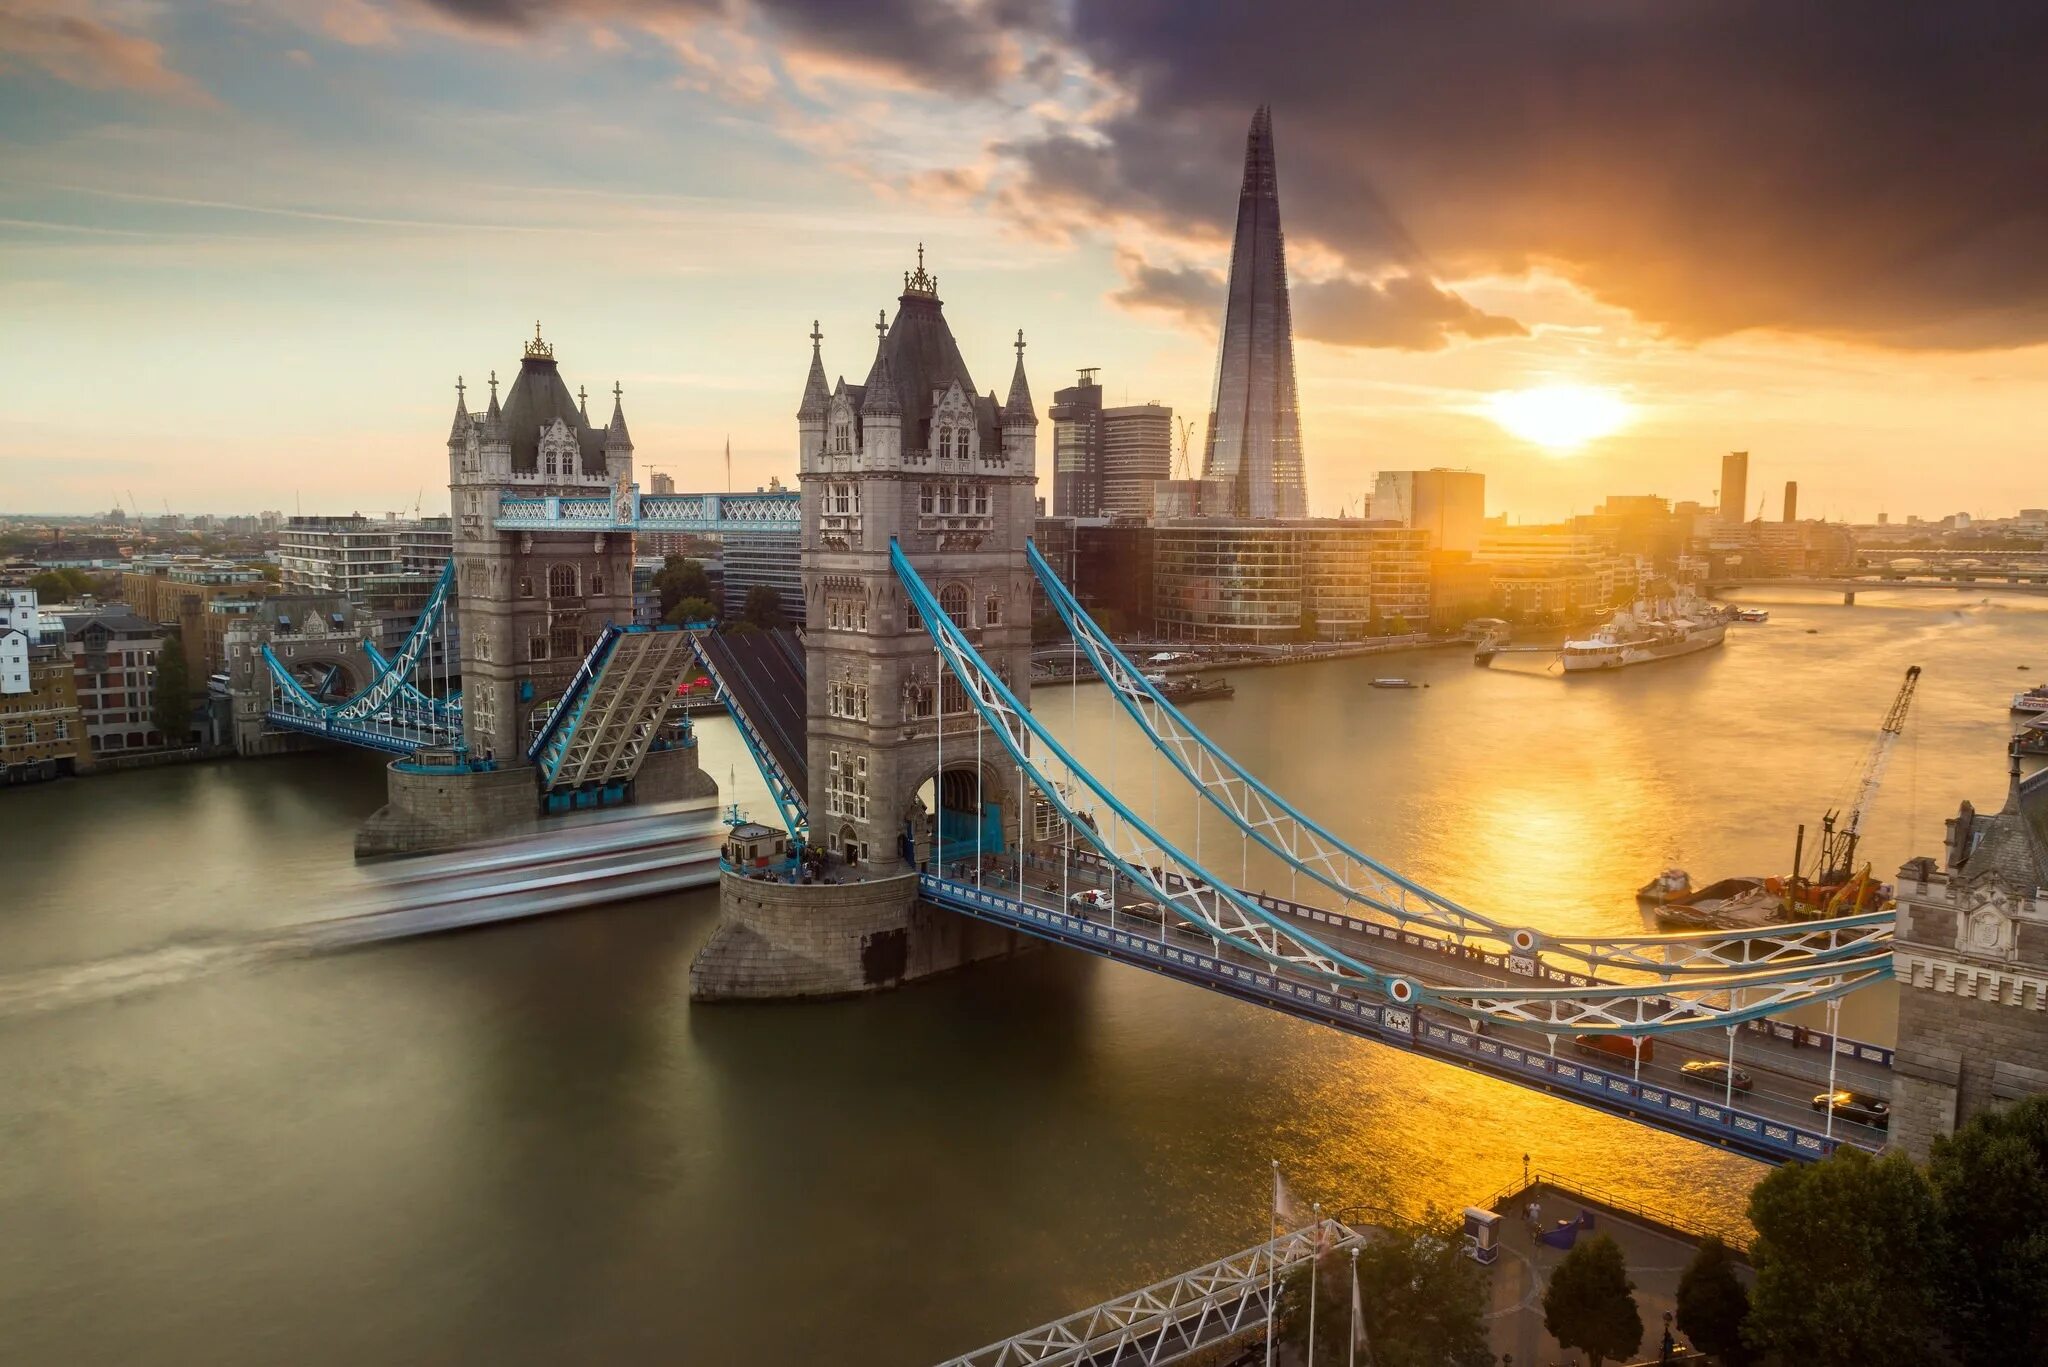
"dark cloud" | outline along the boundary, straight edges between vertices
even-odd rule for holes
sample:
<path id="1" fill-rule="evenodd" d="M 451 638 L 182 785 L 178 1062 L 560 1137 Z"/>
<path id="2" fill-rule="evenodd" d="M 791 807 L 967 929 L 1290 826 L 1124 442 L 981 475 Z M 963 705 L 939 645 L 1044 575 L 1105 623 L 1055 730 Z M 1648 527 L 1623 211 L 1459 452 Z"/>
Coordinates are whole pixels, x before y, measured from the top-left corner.
<path id="1" fill-rule="evenodd" d="M 1377 283 L 1340 278 L 1321 282 L 1295 282 L 1290 289 L 1295 335 L 1339 346 L 1434 350 L 1444 348 L 1455 335 L 1474 339 L 1526 335 L 1527 329 L 1516 320 L 1484 312 L 1466 300 L 1418 275 L 1395 275 Z M 1126 259 L 1127 284 L 1111 296 L 1118 304 L 1132 308 L 1154 308 L 1176 313 L 1201 326 L 1217 327 L 1223 312 L 1225 281 L 1220 273 L 1198 267 L 1167 268 Z"/>
<path id="2" fill-rule="evenodd" d="M 1050 4 L 1043 0 L 1010 0 L 980 5 L 962 5 L 946 0 L 693 0 L 419 0 L 431 8 L 464 24 L 516 32 L 536 29 L 570 15 L 623 20 L 758 13 L 785 39 L 796 47 L 854 65 L 869 66 L 923 86 L 962 94 L 983 90 L 1006 73 L 1015 56 L 1007 35 L 1020 29 L 1041 30 L 1052 23 Z"/>
<path id="3" fill-rule="evenodd" d="M 1765 326 L 1907 346 L 1996 346 L 2048 338 L 2048 8 L 1973 1 L 1921 7 L 1727 0 L 1635 4 L 1598 0 L 1507 6 L 1467 0 L 1328 0 L 1248 6 L 1121 0 L 1081 5 L 1072 42 L 1136 95 L 1079 158 L 1069 137 L 1018 149 L 1028 199 L 1063 199 L 1106 215 L 1138 213 L 1163 225 L 1228 231 L 1245 122 L 1258 101 L 1274 102 L 1284 214 L 1290 235 L 1327 245 L 1364 276 L 1392 266 L 1451 276 L 1553 263 L 1601 297 L 1683 337 Z"/>

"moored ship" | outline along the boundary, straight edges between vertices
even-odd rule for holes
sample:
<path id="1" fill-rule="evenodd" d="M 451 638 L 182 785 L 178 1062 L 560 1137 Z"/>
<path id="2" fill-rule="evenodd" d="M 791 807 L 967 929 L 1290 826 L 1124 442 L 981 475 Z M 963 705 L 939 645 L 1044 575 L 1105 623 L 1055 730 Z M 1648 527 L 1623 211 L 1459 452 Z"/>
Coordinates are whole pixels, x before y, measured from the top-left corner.
<path id="1" fill-rule="evenodd" d="M 1701 619 L 1687 612 L 1681 602 L 1663 613 L 1640 601 L 1634 607 L 1617 612 L 1612 620 L 1588 638 L 1565 641 L 1561 654 L 1563 669 L 1568 673 L 1614 669 L 1692 654 L 1721 645 L 1726 634 L 1726 621 Z"/>

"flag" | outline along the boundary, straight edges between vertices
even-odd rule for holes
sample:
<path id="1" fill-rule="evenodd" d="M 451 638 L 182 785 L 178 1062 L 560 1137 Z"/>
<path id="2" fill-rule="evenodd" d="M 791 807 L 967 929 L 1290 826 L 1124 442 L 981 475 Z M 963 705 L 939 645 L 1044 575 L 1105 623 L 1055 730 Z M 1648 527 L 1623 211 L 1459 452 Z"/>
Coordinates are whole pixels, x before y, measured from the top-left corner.
<path id="1" fill-rule="evenodd" d="M 1355 1253 L 1352 1265 L 1352 1305 L 1353 1345 L 1354 1349 L 1363 1349 L 1368 1367 L 1372 1365 L 1372 1357 L 1367 1336 L 1362 1306 L 1362 1300 L 1358 1278 Z"/>
<path id="2" fill-rule="evenodd" d="M 1274 1182 L 1273 1215 L 1274 1232 L 1276 1236 L 1299 1228 L 1306 1223 L 1276 1160 L 1272 1165 Z"/>

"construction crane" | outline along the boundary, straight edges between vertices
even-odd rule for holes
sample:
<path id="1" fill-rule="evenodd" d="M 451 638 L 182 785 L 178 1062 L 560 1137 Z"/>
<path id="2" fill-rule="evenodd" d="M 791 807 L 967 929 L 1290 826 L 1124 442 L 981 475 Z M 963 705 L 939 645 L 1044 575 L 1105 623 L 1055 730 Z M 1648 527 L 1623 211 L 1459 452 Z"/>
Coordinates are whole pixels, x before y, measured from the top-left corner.
<path id="1" fill-rule="evenodd" d="M 1916 665 L 1908 668 L 1878 731 L 1860 763 L 1845 816 L 1841 808 L 1830 809 L 1822 819 L 1820 840 L 1810 870 L 1802 864 L 1805 827 L 1801 825 L 1795 847 L 1794 874 L 1786 889 L 1787 902 L 1819 903 L 1832 912 L 1839 909 L 1845 893 L 1853 902 L 1862 900 L 1863 889 L 1848 893 L 1851 883 L 1868 884 L 1868 860 L 1860 870 L 1855 862 L 1863 817 L 1881 784 L 1889 756 L 1904 727 L 1922 669 Z"/>
<path id="2" fill-rule="evenodd" d="M 1178 453 L 1175 472 L 1175 478 L 1184 480 L 1192 478 L 1189 456 L 1189 444 L 1192 425 L 1191 421 L 1184 415 L 1176 415 L 1175 420 L 1178 427 Z"/>

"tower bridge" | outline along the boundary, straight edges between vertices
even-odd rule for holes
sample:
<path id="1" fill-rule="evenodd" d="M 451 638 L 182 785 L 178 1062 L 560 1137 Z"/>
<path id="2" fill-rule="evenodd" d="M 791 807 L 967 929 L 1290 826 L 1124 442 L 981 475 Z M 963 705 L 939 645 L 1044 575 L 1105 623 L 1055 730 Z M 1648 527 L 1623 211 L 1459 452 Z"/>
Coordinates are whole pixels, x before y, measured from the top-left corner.
<path id="1" fill-rule="evenodd" d="M 537 329 L 507 394 L 472 414 L 462 385 L 448 442 L 455 553 L 406 646 L 358 681 L 268 651 L 269 725 L 391 751 L 390 800 L 358 839 L 365 852 L 401 852 L 538 827 L 554 812 L 654 798 L 716 799 L 675 692 L 692 658 L 709 672 L 769 784 L 797 855 L 773 876 L 724 867 L 720 922 L 689 973 L 697 1000 L 844 995 L 881 990 L 1040 942 L 1058 944 L 1770 1161 L 1815 1157 L 1843 1143 L 1879 1148 L 1887 1135 L 1830 1101 L 1843 1090 L 1886 1096 L 1895 1054 L 1837 1031 L 1840 999 L 1895 975 L 1890 912 L 1724 933 L 1557 936 L 1443 896 L 1355 849 L 1192 726 L 1091 619 L 1031 545 L 1038 434 L 1019 332 L 1006 397 L 976 388 L 920 255 L 858 384 L 828 379 L 819 329 L 798 408 L 798 493 L 641 495 L 619 389 L 608 423 L 593 423 Z M 628 625 L 637 532 L 798 529 L 808 633 L 712 638 Z M 1146 822 L 1118 786 L 1061 743 L 1031 711 L 1030 624 L 1033 584 L 1048 594 L 1082 660 L 1213 823 L 1185 849 Z M 2023 1013 L 2048 1006 L 2024 971 L 1957 976 L 1941 965 L 1962 951 L 2037 956 L 2048 941 L 2048 910 L 2009 857 L 1995 899 L 1971 894 L 1969 931 L 1949 950 L 1939 914 L 1918 915 L 1912 988 L 1963 993 L 1989 982 Z M 2048 1059 L 2012 1043 L 1989 1081 L 1976 1081 L 1972 1059 L 1901 1038 L 1916 1077 L 1914 1143 L 2048 1071 Z M 1252 848 L 1287 873 L 1285 898 L 1246 887 Z M 460 603 L 459 672 L 434 674 L 435 649 Z M 1925 876 L 1915 886 L 1958 899 L 1973 881 Z M 1777 1019 L 1802 1006 L 1827 1015 L 1816 1032 Z M 2015 815 L 2007 845 L 2048 824 Z"/>

